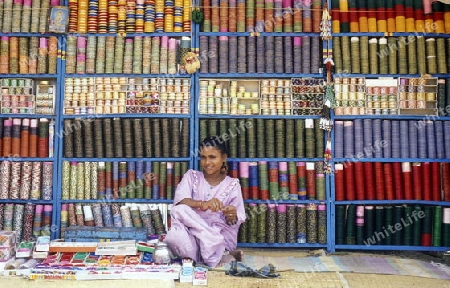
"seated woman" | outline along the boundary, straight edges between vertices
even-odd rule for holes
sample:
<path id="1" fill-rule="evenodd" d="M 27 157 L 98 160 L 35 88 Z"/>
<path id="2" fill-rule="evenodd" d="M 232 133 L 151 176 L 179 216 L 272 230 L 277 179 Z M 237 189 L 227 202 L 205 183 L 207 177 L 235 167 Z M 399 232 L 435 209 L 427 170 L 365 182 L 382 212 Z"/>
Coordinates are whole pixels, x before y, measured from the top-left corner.
<path id="1" fill-rule="evenodd" d="M 246 218 L 239 180 L 228 176 L 226 163 L 227 157 L 227 151 L 224 142 L 220 143 L 213 137 L 208 137 L 200 145 L 200 162 L 203 172 L 192 170 L 187 171 L 175 191 L 174 205 L 171 211 L 171 227 L 164 240 L 175 255 L 192 259 L 197 262 L 204 263 L 211 267 L 234 260 L 242 261 L 243 251 L 235 250 L 237 245 L 237 236 L 240 225 Z"/>

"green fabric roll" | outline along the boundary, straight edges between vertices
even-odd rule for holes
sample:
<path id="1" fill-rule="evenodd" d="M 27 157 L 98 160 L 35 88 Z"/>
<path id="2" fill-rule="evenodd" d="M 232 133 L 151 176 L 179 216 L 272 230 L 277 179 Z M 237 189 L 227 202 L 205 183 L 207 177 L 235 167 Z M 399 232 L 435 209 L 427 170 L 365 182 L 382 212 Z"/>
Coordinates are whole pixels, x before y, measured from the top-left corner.
<path id="1" fill-rule="evenodd" d="M 238 129 L 236 126 L 236 131 L 239 131 L 239 133 L 237 133 L 237 146 L 238 144 L 237 151 L 237 157 L 241 158 L 245 158 L 248 156 L 247 153 L 247 148 L 246 135 L 245 131 L 241 131 L 239 127 Z M 244 125 L 242 123 L 246 121 L 244 120 L 238 120 L 238 126 Z"/>
<path id="2" fill-rule="evenodd" d="M 356 206 L 354 205 L 349 205 L 347 209 L 346 229 L 346 244 L 349 245 L 354 245 L 356 242 L 356 224 L 355 226 L 356 220 Z"/>
<path id="3" fill-rule="evenodd" d="M 348 36 L 342 36 L 341 39 L 341 47 L 343 71 L 340 73 L 345 73 L 347 74 L 352 73 L 351 68 L 351 51 L 350 46 L 351 48 L 350 41 L 350 37 Z M 342 22 L 341 24 L 341 33 L 345 33 L 350 31 L 343 31 L 342 28 Z"/>
<path id="4" fill-rule="evenodd" d="M 256 144 L 257 140 L 256 133 L 256 129 L 255 120 L 251 118 L 247 118 L 249 119 L 246 119 L 245 127 L 247 127 L 245 131 L 246 135 L 247 157 L 251 158 L 255 158 L 256 156 Z"/>
<path id="5" fill-rule="evenodd" d="M 273 200 L 278 200 L 279 198 L 279 186 L 278 182 L 269 182 L 269 191 L 270 199 Z"/>
<path id="6" fill-rule="evenodd" d="M 417 52 L 417 73 L 422 74 L 426 74 L 426 57 L 425 42 L 425 38 L 422 36 L 417 36 L 417 42 L 416 46 Z"/>
<path id="7" fill-rule="evenodd" d="M 209 119 L 208 122 L 208 133 L 207 137 L 213 136 L 217 136 L 218 134 L 218 120 L 213 119 Z"/>
<path id="8" fill-rule="evenodd" d="M 335 237 L 336 244 L 339 245 L 346 244 L 345 241 L 345 211 L 346 207 L 342 205 L 336 205 L 335 210 L 336 219 L 335 220 L 335 229 L 336 233 Z"/>
<path id="9" fill-rule="evenodd" d="M 324 157 L 324 149 L 325 141 L 324 134 L 324 130 L 320 128 L 320 119 L 316 119 L 314 120 L 315 140 L 315 152 L 316 156 L 314 157 L 320 158 Z"/>
<path id="10" fill-rule="evenodd" d="M 439 116 L 444 116 L 447 114 L 446 111 L 446 105 L 445 107 L 446 99 L 446 79 L 439 79 L 438 81 L 437 100 Z"/>
<path id="11" fill-rule="evenodd" d="M 265 136 L 265 126 L 264 119 L 262 119 L 258 118 L 257 120 L 256 118 L 256 137 L 259 139 L 256 141 L 257 149 L 257 155 L 256 157 L 260 158 L 264 158 L 265 156 L 265 141 L 266 143 Z"/>
<path id="12" fill-rule="evenodd" d="M 335 63 L 334 67 L 335 73 L 339 73 L 337 74 L 343 73 L 342 51 L 341 48 L 341 37 L 332 37 L 333 54 L 334 65 Z"/>
<path id="13" fill-rule="evenodd" d="M 364 232 L 365 240 L 368 239 L 373 238 L 371 237 L 376 236 L 374 232 L 379 232 L 374 229 L 375 219 L 375 214 L 374 207 L 372 206 L 365 206 L 364 211 Z M 379 244 L 378 238 L 375 244 Z"/>
<path id="14" fill-rule="evenodd" d="M 385 245 L 386 241 L 386 235 L 385 235 L 383 230 L 384 222 L 384 207 L 382 206 L 376 206 L 375 209 L 375 231 L 379 236 L 380 240 L 375 244 L 381 245 Z M 379 234 L 377 233 L 381 233 L 382 234 Z"/>
<path id="15" fill-rule="evenodd" d="M 359 43 L 360 49 L 360 57 L 361 73 L 365 74 L 369 74 L 370 72 L 369 59 L 369 40 L 368 36 L 361 36 L 360 39 Z M 393 54 L 396 55 L 396 53 L 395 52 L 389 54 L 389 55 Z"/>
<path id="16" fill-rule="evenodd" d="M 286 119 L 285 126 L 286 124 L 285 138 L 286 136 L 286 153 L 285 157 L 288 158 L 294 158 L 295 156 L 295 120 L 293 119 Z"/>
<path id="17" fill-rule="evenodd" d="M 393 207 L 391 206 L 385 206 L 385 216 L 384 221 L 385 219 L 385 226 L 384 224 L 385 230 L 386 232 L 387 230 L 388 235 L 390 235 L 385 238 L 385 245 L 392 245 L 393 243 L 393 238 L 391 234 L 392 234 L 388 229 L 389 226 L 393 226 L 394 225 L 393 214 Z"/>
<path id="18" fill-rule="evenodd" d="M 403 245 L 409 246 L 412 245 L 412 235 L 413 229 L 412 224 L 414 223 L 414 219 L 412 218 L 412 214 L 413 208 L 410 206 L 406 206 L 404 210 L 404 215 L 402 223 L 403 225 Z"/>
<path id="19" fill-rule="evenodd" d="M 295 157 L 300 158 L 305 158 L 305 121 L 300 119 L 299 120 L 295 120 Z"/>
<path id="20" fill-rule="evenodd" d="M 286 149 L 285 141 L 286 137 L 285 127 L 285 123 L 283 119 L 276 119 L 275 122 L 275 141 L 276 155 L 274 155 L 278 158 L 283 158 L 285 157 Z"/>
<path id="21" fill-rule="evenodd" d="M 433 210 L 434 217 L 433 218 L 432 240 L 432 246 L 439 247 L 441 246 L 442 242 L 442 218 L 443 220 L 442 211 L 442 206 L 435 206 Z"/>
<path id="22" fill-rule="evenodd" d="M 208 134 L 208 129 L 207 124 L 208 124 L 206 119 L 201 119 L 199 125 L 199 142 L 203 141 L 207 136 Z"/>
<path id="23" fill-rule="evenodd" d="M 238 144 L 238 140 L 236 136 L 236 131 L 235 129 L 237 121 L 236 119 L 229 119 L 228 124 L 230 135 L 229 145 L 228 149 L 230 159 L 231 158 L 236 158 L 238 154 L 237 150 Z"/>
<path id="24" fill-rule="evenodd" d="M 389 57 L 387 57 L 383 54 L 383 51 L 389 51 L 389 53 L 392 52 L 388 50 L 387 39 L 385 38 L 381 38 L 379 42 L 379 46 L 378 47 L 380 55 L 384 55 L 379 57 L 379 69 L 380 69 L 379 73 L 382 74 L 388 74 L 389 70 Z M 382 42 L 387 41 L 384 43 Z"/>
<path id="25" fill-rule="evenodd" d="M 275 123 L 273 119 L 267 119 L 265 120 L 266 128 L 265 135 L 266 143 L 265 148 L 266 146 L 266 157 L 269 158 L 275 158 L 275 140 L 276 142 L 275 135 Z"/>
<path id="26" fill-rule="evenodd" d="M 398 227 L 402 228 L 402 218 L 404 214 L 404 207 L 402 206 L 395 206 L 394 209 L 394 218 L 392 231 L 396 231 L 395 232 L 391 232 L 391 237 L 393 238 L 393 242 L 392 245 L 402 245 L 403 234 L 403 229 L 397 229 Z"/>

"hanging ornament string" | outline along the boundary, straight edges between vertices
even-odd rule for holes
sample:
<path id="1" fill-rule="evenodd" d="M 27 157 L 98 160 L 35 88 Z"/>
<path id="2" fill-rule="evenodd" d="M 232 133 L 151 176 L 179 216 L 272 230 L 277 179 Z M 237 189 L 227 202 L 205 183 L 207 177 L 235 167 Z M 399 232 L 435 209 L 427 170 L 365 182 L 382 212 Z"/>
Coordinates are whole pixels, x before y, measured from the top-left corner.
<path id="1" fill-rule="evenodd" d="M 329 44 L 328 42 L 326 51 L 326 55 L 324 55 L 324 62 L 326 70 L 326 76 L 325 93 L 324 97 L 322 113 L 320 121 L 320 128 L 328 132 L 327 135 L 326 145 L 324 153 L 324 173 L 332 173 L 332 167 L 331 160 L 332 156 L 331 133 L 333 123 L 331 119 L 331 110 L 334 106 L 334 88 L 331 77 L 331 72 L 334 65 L 332 58 L 332 53 L 329 48 Z M 325 3 L 323 7 L 322 20 L 320 23 L 320 35 L 323 41 L 327 41 L 331 40 L 331 16 L 330 16 L 327 3 Z"/>
<path id="2" fill-rule="evenodd" d="M 326 41 L 331 40 L 332 36 L 331 35 L 331 16 L 328 9 L 328 4 L 326 3 L 324 3 L 322 13 L 322 19 L 319 26 L 320 28 L 320 35 L 323 41 Z"/>
<path id="3" fill-rule="evenodd" d="M 322 116 L 320 120 L 320 127 L 327 131 L 331 131 L 332 127 L 331 115 L 331 111 L 333 104 L 334 95 L 332 82 L 331 79 L 331 71 L 334 64 L 330 50 L 327 44 L 326 54 L 324 57 L 324 62 L 326 70 L 326 77 L 325 98 L 323 104 Z M 328 10 L 328 6 L 325 2 L 323 9 L 322 20 L 320 24 L 321 33 L 320 33 L 323 41 L 327 41 L 331 39 L 331 17 Z"/>

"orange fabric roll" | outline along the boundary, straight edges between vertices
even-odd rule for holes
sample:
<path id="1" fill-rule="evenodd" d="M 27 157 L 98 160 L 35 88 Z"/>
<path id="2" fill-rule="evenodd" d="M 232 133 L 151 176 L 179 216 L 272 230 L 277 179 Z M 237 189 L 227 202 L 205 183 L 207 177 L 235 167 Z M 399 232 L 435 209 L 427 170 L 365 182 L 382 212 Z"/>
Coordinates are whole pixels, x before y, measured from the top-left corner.
<path id="1" fill-rule="evenodd" d="M 416 19 L 415 22 L 415 27 L 417 32 L 423 32 L 425 28 L 425 21 L 422 19 Z"/>
<path id="2" fill-rule="evenodd" d="M 444 24 L 445 32 L 446 34 L 450 34 L 450 12 L 445 12 L 444 15 Z"/>
<path id="3" fill-rule="evenodd" d="M 425 16 L 424 27 L 423 32 L 421 29 L 421 32 L 428 33 L 435 33 L 435 31 L 433 29 L 434 25 L 433 24 L 433 15 L 431 14 L 426 14 Z"/>
<path id="4" fill-rule="evenodd" d="M 20 135 L 21 131 L 21 119 L 13 119 L 12 133 L 11 144 L 11 155 L 12 153 L 13 157 L 16 157 L 20 155 L 20 148 L 21 140 Z"/>
<path id="5" fill-rule="evenodd" d="M 12 135 L 12 120 L 10 119 L 6 119 L 4 120 L 3 137 L 3 155 L 4 157 L 8 157 L 11 155 Z"/>
<path id="6" fill-rule="evenodd" d="M 30 124 L 29 141 L 29 157 L 37 157 L 37 144 L 38 140 L 37 125 L 37 119 L 31 119 Z"/>

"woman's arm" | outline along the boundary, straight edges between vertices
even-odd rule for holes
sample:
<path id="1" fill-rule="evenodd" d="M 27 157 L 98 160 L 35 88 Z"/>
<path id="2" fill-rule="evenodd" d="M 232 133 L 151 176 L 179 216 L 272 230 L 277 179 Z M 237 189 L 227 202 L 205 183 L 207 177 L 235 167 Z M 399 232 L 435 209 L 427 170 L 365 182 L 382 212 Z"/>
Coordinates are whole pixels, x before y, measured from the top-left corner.
<path id="1" fill-rule="evenodd" d="M 234 186 L 229 195 L 228 201 L 226 201 L 226 205 L 224 202 L 224 216 L 227 222 L 229 222 L 233 225 L 238 225 L 238 226 L 246 220 L 246 216 L 244 204 L 241 189 L 239 182 L 237 182 Z M 227 211 L 232 211 L 231 217 L 227 217 Z"/>

